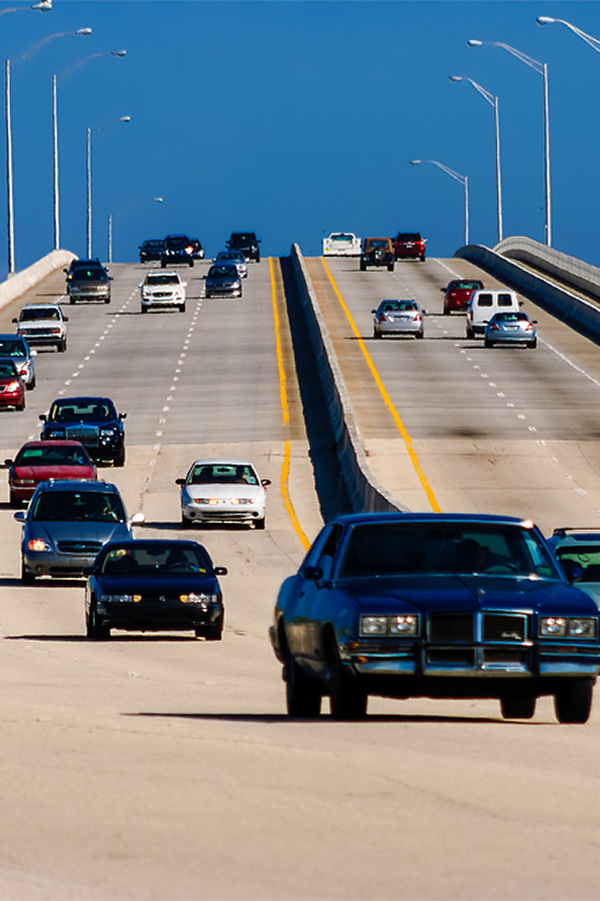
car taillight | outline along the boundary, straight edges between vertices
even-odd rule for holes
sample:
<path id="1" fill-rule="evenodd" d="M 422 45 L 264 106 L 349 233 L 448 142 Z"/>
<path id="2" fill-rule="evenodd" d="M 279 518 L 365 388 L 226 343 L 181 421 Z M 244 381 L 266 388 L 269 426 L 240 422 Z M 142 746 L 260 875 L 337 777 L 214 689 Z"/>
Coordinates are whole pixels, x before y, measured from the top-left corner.
<path id="1" fill-rule="evenodd" d="M 533 330 L 533 323 L 529 322 L 528 322 L 525 328 L 526 331 L 530 331 Z"/>
<path id="2" fill-rule="evenodd" d="M 497 324 L 495 323 L 490 323 L 489 325 L 489 329 L 492 330 L 499 330 L 499 328 Z"/>
<path id="3" fill-rule="evenodd" d="M 416 313 L 413 317 L 413 321 L 418 322 L 422 321 L 422 317 L 421 313 Z"/>
<path id="4" fill-rule="evenodd" d="M 386 317 L 384 313 L 380 313 L 378 317 L 378 321 L 381 323 L 386 321 Z"/>

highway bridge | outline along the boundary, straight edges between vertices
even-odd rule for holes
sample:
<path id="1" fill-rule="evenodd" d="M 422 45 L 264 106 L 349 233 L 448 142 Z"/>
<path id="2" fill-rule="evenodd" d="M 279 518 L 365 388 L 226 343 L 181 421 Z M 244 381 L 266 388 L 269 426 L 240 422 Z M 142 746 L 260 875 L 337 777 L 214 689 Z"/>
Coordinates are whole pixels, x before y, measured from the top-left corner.
<path id="1" fill-rule="evenodd" d="M 479 277 L 490 287 L 527 277 L 501 263 L 500 272 L 483 251 L 360 273 L 357 260 L 305 258 L 293 247 L 289 257 L 252 264 L 242 299 L 204 299 L 205 261 L 186 271 L 188 311 L 140 314 L 139 287 L 146 266 L 112 263 L 113 302 L 69 306 L 61 267 L 0 310 L 0 331 L 8 331 L 23 302 L 59 301 L 70 316 L 67 353 L 39 351 L 36 386 L 23 413 L 0 412 L 0 459 L 11 457 L 25 440 L 39 436 L 39 419 L 56 396 L 107 394 L 126 413 L 127 463 L 123 469 L 102 468 L 100 476 L 119 485 L 131 514 L 143 510 L 147 520 L 137 535 L 182 537 L 176 480 L 196 458 L 214 455 L 251 458 L 262 477 L 270 478 L 266 530 L 207 527 L 192 533 L 230 573 L 223 579 L 227 621 L 222 643 L 205 643 L 183 634 L 115 634 L 109 643 L 84 639 L 83 582 L 42 582 L 30 588 L 20 583 L 19 534 L 5 485 L 0 491 L 0 701 L 2 728 L 0 897 L 25 899 L 188 899 L 595 898 L 599 874 L 596 742 L 600 740 L 600 706 L 585 727 L 558 726 L 550 699 L 541 699 L 532 722 L 504 722 L 494 701 L 371 700 L 366 722 L 288 721 L 281 673 L 266 636 L 278 587 L 297 567 L 325 518 L 353 507 L 504 513 L 535 519 L 547 534 L 556 526 L 600 523 L 600 360 L 588 306 L 573 313 L 572 284 L 550 288 L 543 269 L 538 287 L 523 283 L 523 309 L 539 322 L 538 349 L 484 349 L 482 340 L 466 340 L 463 315 L 442 316 L 442 289 L 452 277 Z M 372 311 L 383 297 L 416 297 L 427 312 L 424 339 L 372 340 Z"/>

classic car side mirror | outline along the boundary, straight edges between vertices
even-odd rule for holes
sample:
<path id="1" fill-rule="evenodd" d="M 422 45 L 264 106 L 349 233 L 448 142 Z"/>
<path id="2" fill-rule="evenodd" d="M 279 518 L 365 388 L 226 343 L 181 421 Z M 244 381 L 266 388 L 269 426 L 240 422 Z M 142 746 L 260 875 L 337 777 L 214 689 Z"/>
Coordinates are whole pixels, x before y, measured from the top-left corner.
<path id="1" fill-rule="evenodd" d="M 214 571 L 216 575 L 223 576 L 228 574 L 228 570 L 226 567 L 218 566 L 214 568 Z"/>
<path id="2" fill-rule="evenodd" d="M 5 459 L 3 465 L 2 463 L 2 468 L 9 468 L 14 465 L 12 459 Z"/>
<path id="3" fill-rule="evenodd" d="M 186 479 L 184 478 L 178 478 L 175 480 L 175 484 L 180 485 L 185 485 L 186 483 Z"/>
<path id="4" fill-rule="evenodd" d="M 123 420 L 124 419 L 127 417 L 127 413 L 125 412 L 120 412 L 119 415 L 119 419 Z"/>
<path id="5" fill-rule="evenodd" d="M 40 421 L 46 422 L 47 420 L 47 415 L 45 414 L 39 414 L 38 418 L 39 418 Z"/>
<path id="6" fill-rule="evenodd" d="M 307 566 L 304 571 L 305 578 L 314 581 L 318 581 L 323 575 L 323 571 L 320 567 L 316 566 Z"/>
<path id="7" fill-rule="evenodd" d="M 13 514 L 14 519 L 18 522 L 24 523 L 26 520 L 26 512 L 24 511 L 18 511 Z"/>

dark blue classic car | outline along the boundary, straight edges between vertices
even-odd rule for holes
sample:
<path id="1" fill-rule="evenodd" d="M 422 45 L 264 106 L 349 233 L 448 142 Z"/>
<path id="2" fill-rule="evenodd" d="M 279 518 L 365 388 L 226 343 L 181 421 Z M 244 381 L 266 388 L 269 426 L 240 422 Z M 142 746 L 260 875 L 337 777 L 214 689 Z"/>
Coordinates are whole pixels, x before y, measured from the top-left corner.
<path id="1" fill-rule="evenodd" d="M 170 631 L 193 630 L 196 636 L 214 641 L 221 640 L 224 620 L 224 607 L 218 576 L 228 573 L 225 567 L 214 567 L 206 549 L 196 541 L 173 540 L 139 540 L 108 542 L 97 557 L 93 566 L 83 570 L 88 577 L 85 600 L 86 634 L 91 639 L 108 639 L 112 628 L 134 631 Z"/>
<path id="2" fill-rule="evenodd" d="M 498 698 L 504 718 L 532 718 L 538 696 L 553 695 L 557 719 L 563 723 L 586 723 L 591 711 L 593 689 L 600 661 L 598 608 L 587 595 L 566 581 L 540 531 L 530 522 L 510 517 L 402 513 L 348 515 L 330 522 L 322 529 L 296 575 L 286 579 L 280 590 L 270 634 L 276 656 L 283 664 L 288 713 L 294 716 L 315 716 L 320 712 L 322 696 L 329 696 L 332 715 L 337 718 L 364 717 L 369 694 L 395 698 Z"/>
<path id="3" fill-rule="evenodd" d="M 125 463 L 125 439 L 123 421 L 126 416 L 125 412 L 118 413 L 111 399 L 104 397 L 65 397 L 54 400 L 48 414 L 42 414 L 38 417 L 44 422 L 41 433 L 41 440 L 77 440 L 82 444 L 95 462 L 112 461 L 115 466 L 122 467 Z"/>

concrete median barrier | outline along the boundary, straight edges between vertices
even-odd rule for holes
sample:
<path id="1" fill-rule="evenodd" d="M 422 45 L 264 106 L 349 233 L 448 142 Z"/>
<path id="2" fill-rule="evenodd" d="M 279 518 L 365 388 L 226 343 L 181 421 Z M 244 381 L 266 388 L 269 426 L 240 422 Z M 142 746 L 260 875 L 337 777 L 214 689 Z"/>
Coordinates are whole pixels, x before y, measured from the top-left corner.
<path id="1" fill-rule="evenodd" d="M 34 264 L 23 270 L 10 276 L 7 280 L 0 284 L 0 308 L 4 307 L 25 293 L 55 271 L 69 266 L 71 260 L 76 258 L 75 254 L 65 250 L 55 250 L 43 257 Z"/>

